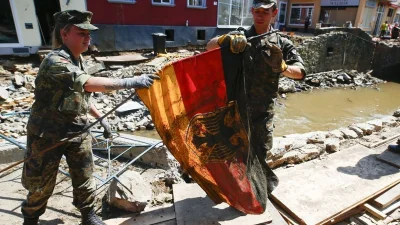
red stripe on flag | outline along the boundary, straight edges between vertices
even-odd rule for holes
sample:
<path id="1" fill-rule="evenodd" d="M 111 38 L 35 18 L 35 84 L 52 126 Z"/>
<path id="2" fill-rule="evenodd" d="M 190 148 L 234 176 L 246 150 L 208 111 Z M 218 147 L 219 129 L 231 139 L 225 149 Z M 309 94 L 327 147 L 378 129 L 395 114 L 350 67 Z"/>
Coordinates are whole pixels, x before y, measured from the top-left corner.
<path id="1" fill-rule="evenodd" d="M 220 49 L 216 49 L 207 54 L 203 54 L 177 62 L 173 64 L 176 76 L 181 92 L 182 100 L 184 104 L 188 119 L 199 113 L 211 112 L 227 104 L 227 98 L 225 81 L 221 53 Z"/>
<path id="2" fill-rule="evenodd" d="M 237 209 L 243 212 L 250 214 L 260 214 L 264 212 L 263 207 L 257 199 L 252 189 L 250 182 L 247 177 L 246 170 L 246 166 L 243 162 L 242 157 L 238 157 L 236 161 L 231 161 L 219 163 L 210 163 L 206 164 L 207 169 L 208 169 L 215 180 L 222 193 L 224 193 L 231 205 Z"/>

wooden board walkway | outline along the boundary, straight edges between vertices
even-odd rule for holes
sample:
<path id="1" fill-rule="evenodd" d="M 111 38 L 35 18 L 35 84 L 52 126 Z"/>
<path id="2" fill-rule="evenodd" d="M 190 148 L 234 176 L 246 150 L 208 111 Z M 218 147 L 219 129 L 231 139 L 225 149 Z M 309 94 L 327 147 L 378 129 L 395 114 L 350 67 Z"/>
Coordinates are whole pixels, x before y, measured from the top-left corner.
<path id="1" fill-rule="evenodd" d="M 177 225 L 207 225 L 211 224 L 230 225 L 234 225 L 239 224 L 243 225 L 266 224 L 270 224 L 272 220 L 271 215 L 267 209 L 264 214 L 258 215 L 247 215 L 231 207 L 227 204 L 223 203 L 216 205 L 197 184 L 174 184 L 173 187 L 175 209 Z"/>
<path id="2" fill-rule="evenodd" d="M 318 161 L 310 161 L 294 167 L 276 172 L 280 180 L 280 184 L 272 193 L 274 200 L 280 204 L 280 206 L 289 211 L 297 220 L 303 224 L 323 224 L 328 222 L 335 217 L 345 213 L 387 190 L 400 182 L 400 170 L 393 166 L 378 160 L 377 157 L 386 148 L 370 149 L 360 145 L 355 146 L 330 155 L 325 159 Z"/>

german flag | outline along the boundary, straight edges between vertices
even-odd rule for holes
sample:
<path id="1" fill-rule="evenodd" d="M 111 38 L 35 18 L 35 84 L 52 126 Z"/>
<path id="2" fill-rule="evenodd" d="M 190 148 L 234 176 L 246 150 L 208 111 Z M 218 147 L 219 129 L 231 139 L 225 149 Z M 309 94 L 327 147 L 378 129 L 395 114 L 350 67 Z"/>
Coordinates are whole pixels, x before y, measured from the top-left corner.
<path id="1" fill-rule="evenodd" d="M 228 48 L 221 48 L 178 61 L 164 67 L 160 73 L 160 80 L 155 82 L 151 88 L 138 90 L 139 96 L 150 111 L 154 124 L 164 143 L 175 158 L 216 204 L 224 202 L 247 214 L 262 214 L 266 208 L 267 192 L 267 176 L 258 158 L 249 144 L 246 106 L 244 100 L 243 59 L 241 54 L 232 54 Z"/>

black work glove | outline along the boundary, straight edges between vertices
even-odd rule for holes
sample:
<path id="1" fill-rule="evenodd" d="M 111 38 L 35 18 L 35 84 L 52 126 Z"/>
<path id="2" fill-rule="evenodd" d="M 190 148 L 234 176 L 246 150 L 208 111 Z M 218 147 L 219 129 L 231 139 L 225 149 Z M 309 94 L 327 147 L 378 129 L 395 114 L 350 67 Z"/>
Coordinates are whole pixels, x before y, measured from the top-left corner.
<path id="1" fill-rule="evenodd" d="M 239 31 L 232 31 L 227 34 L 223 35 L 222 36 L 218 38 L 218 42 L 219 46 L 230 46 L 230 49 L 232 53 L 236 53 L 237 54 L 242 52 L 245 50 L 247 42 L 247 40 L 243 32 Z"/>
<path id="2" fill-rule="evenodd" d="M 101 125 L 104 129 L 103 135 L 105 139 L 106 138 L 107 139 L 112 137 L 112 133 L 110 124 L 108 123 L 106 119 L 102 119 L 100 122 Z"/>
<path id="3" fill-rule="evenodd" d="M 283 56 L 282 51 L 279 47 L 275 45 L 270 43 L 266 43 L 267 50 L 262 50 L 262 54 L 266 63 L 270 66 L 271 66 L 273 72 L 280 73 L 281 73 L 287 70 L 288 67 L 283 59 Z"/>
<path id="4" fill-rule="evenodd" d="M 160 79 L 160 77 L 156 75 L 152 74 L 141 74 L 143 75 L 132 77 L 134 78 L 126 78 L 122 79 L 122 83 L 123 87 L 128 89 L 133 88 L 137 89 L 144 88 L 149 88 L 153 83 L 155 78 L 156 79 Z"/>

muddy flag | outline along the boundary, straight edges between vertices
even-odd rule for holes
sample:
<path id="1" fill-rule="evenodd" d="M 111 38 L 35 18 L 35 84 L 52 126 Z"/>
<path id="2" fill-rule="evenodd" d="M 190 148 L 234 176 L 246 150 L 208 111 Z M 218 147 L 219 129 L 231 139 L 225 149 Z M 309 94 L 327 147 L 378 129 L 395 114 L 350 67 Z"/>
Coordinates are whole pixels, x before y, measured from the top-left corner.
<path id="1" fill-rule="evenodd" d="M 228 48 L 221 48 L 178 61 L 164 67 L 160 73 L 161 79 L 156 81 L 150 89 L 138 89 L 138 94 L 150 111 L 155 126 L 165 145 L 181 165 L 202 188 L 215 203 L 225 202 L 237 209 L 248 214 L 262 214 L 266 208 L 267 192 L 267 177 L 264 162 L 258 159 L 249 142 L 248 121 L 245 100 L 243 62 L 241 54 L 232 54 Z"/>

